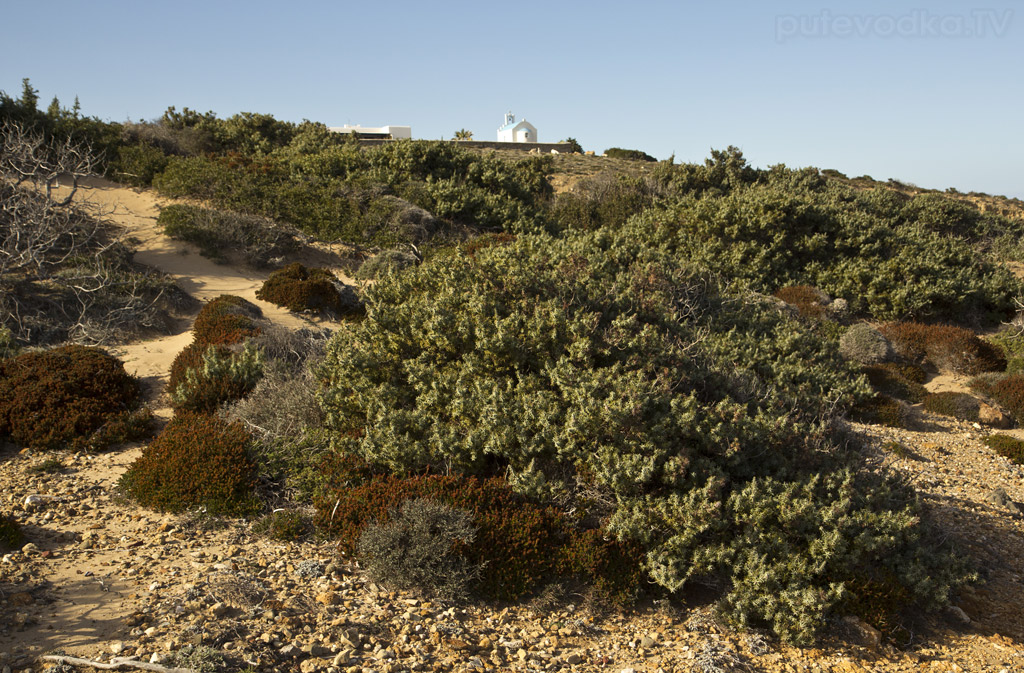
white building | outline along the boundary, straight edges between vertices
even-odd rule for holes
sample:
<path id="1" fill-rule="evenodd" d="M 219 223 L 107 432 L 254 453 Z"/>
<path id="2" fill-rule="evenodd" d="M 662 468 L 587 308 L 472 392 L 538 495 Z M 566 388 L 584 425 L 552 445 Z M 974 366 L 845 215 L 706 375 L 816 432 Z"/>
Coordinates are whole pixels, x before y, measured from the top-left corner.
<path id="1" fill-rule="evenodd" d="M 537 129 L 531 124 L 524 119 L 516 123 L 514 114 L 510 111 L 505 114 L 505 124 L 498 129 L 497 140 L 500 142 L 515 142 L 534 143 L 538 142 Z"/>
<path id="2" fill-rule="evenodd" d="M 391 125 L 379 127 L 366 127 L 358 125 L 345 125 L 340 127 L 329 127 L 330 131 L 338 133 L 347 134 L 354 132 L 362 138 L 373 139 L 411 139 L 411 126 L 397 126 Z"/>

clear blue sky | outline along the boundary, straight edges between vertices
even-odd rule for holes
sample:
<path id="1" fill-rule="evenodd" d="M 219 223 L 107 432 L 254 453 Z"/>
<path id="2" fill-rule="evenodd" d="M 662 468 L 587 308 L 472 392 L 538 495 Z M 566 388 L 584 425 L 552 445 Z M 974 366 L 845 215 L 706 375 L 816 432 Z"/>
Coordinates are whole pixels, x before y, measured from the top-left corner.
<path id="1" fill-rule="evenodd" d="M 492 2 L 349 2 L 81 0 L 1 0 L 0 89 L 19 96 L 22 77 L 30 77 L 45 106 L 55 94 L 68 107 L 78 94 L 85 114 L 115 121 L 156 118 L 171 104 L 229 116 L 240 111 L 264 112 L 290 121 L 412 125 L 414 138 L 447 138 L 466 127 L 479 139 L 493 139 L 507 109 L 535 124 L 542 142 L 574 137 L 589 151 L 619 146 L 684 161 L 701 161 L 711 149 L 737 145 L 754 165 L 815 166 L 942 189 L 947 187 L 1024 197 L 1024 4 L 1019 0 L 968 2 L 688 2 L 520 1 Z"/>

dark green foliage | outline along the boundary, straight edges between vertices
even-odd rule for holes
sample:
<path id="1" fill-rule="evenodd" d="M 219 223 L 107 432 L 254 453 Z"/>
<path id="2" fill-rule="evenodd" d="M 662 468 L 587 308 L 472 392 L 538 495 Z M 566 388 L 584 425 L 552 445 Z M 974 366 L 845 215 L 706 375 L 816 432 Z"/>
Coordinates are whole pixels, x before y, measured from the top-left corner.
<path id="1" fill-rule="evenodd" d="M 991 398 L 1010 413 L 1019 422 L 1024 421 L 1024 374 L 987 374 L 972 379 L 970 385 L 972 389 Z"/>
<path id="2" fill-rule="evenodd" d="M 882 445 L 883 450 L 900 458 L 908 458 L 912 456 L 912 454 L 908 448 L 903 443 L 896 441 L 889 441 Z"/>
<path id="3" fill-rule="evenodd" d="M 897 400 L 887 396 L 879 394 L 871 398 L 858 402 L 851 410 L 851 416 L 854 420 L 865 423 L 900 428 L 906 427 L 909 417 L 909 409 Z"/>
<path id="4" fill-rule="evenodd" d="M 915 200 L 887 189 L 861 191 L 823 177 L 814 169 L 794 171 L 781 166 L 762 172 L 749 168 L 739 152 L 718 154 L 704 166 L 660 164 L 652 176 L 663 199 L 620 230 L 619 239 L 639 239 L 705 265 L 764 293 L 786 285 L 809 285 L 847 301 L 852 314 L 883 319 L 949 320 L 965 323 L 990 323 L 1004 319 L 1012 312 L 1011 297 L 1021 294 L 1022 283 L 993 261 L 986 247 L 994 235 L 1010 230 L 1024 235 L 1024 225 L 1001 219 L 990 226 L 970 226 L 927 218 Z"/>
<path id="5" fill-rule="evenodd" d="M 954 392 L 940 392 L 928 394 L 923 401 L 923 407 L 928 411 L 942 415 L 949 416 L 966 421 L 977 421 L 981 402 L 970 394 Z"/>
<path id="6" fill-rule="evenodd" d="M 13 518 L 6 515 L 0 514 L 0 552 L 4 552 L 19 549 L 24 541 L 24 536 L 19 525 Z"/>
<path id="7" fill-rule="evenodd" d="M 986 338 L 1000 350 L 1007 362 L 1006 372 L 1012 374 L 1024 374 L 1024 331 L 1015 326 L 1003 330 L 996 334 Z"/>
<path id="8" fill-rule="evenodd" d="M 161 511 L 178 512 L 202 506 L 210 514 L 234 515 L 251 513 L 257 506 L 254 495 L 254 467 L 247 451 L 250 436 L 239 424 L 228 423 L 214 416 L 192 413 L 182 413 L 175 416 L 160 435 L 144 449 L 142 455 L 132 464 L 119 482 L 122 489 L 144 506 Z"/>
<path id="9" fill-rule="evenodd" d="M 328 312 L 339 316 L 362 313 L 363 307 L 352 289 L 342 285 L 329 270 L 321 268 L 308 268 L 299 263 L 294 263 L 277 271 L 273 272 L 256 293 L 257 298 L 279 305 L 296 312 Z"/>
<path id="10" fill-rule="evenodd" d="M 569 137 L 562 141 L 570 146 L 568 151 L 574 153 L 581 154 L 585 153 L 582 147 L 576 139 L 572 137 Z"/>
<path id="11" fill-rule="evenodd" d="M 896 353 L 912 362 L 928 364 L 943 372 L 972 375 L 1006 370 L 1006 361 L 998 349 L 966 329 L 952 326 L 900 322 L 884 324 L 880 331 L 891 343 Z"/>
<path id="12" fill-rule="evenodd" d="M 655 162 L 655 158 L 642 151 L 633 149 L 625 149 L 614 147 L 605 150 L 604 155 L 611 158 L 644 161 Z"/>
<path id="13" fill-rule="evenodd" d="M 982 441 L 1000 455 L 1009 459 L 1013 462 L 1019 465 L 1024 465 L 1024 441 L 1008 435 L 993 434 L 988 436 Z"/>
<path id="14" fill-rule="evenodd" d="M 271 220 L 261 217 L 186 205 L 171 205 L 162 209 L 158 221 L 167 236 L 192 243 L 199 247 L 203 255 L 220 262 L 228 261 L 231 253 L 238 253 L 246 263 L 259 267 L 269 266 L 274 259 L 284 257 L 298 248 L 298 242 L 294 234 Z"/>
<path id="15" fill-rule="evenodd" d="M 0 361 L 0 438 L 28 447 L 46 449 L 67 447 L 101 449 L 111 444 L 145 435 L 147 428 L 130 423 L 129 417 L 141 406 L 141 395 L 138 380 L 126 373 L 122 363 L 102 349 L 82 346 L 65 346 L 46 351 L 24 353 L 15 357 Z"/>
<path id="16" fill-rule="evenodd" d="M 141 187 L 151 185 L 155 176 L 166 168 L 170 160 L 168 156 L 159 148 L 145 144 L 119 146 L 117 160 L 111 167 L 111 172 L 114 178 L 121 182 L 131 185 Z"/>
<path id="17" fill-rule="evenodd" d="M 308 517 L 298 510 L 290 509 L 276 510 L 256 521 L 253 525 L 253 532 L 278 541 L 297 541 L 307 538 L 312 532 L 312 523 Z"/>
<path id="18" fill-rule="evenodd" d="M 427 499 L 423 498 L 403 502 L 390 513 L 386 522 L 373 522 L 363 530 L 358 543 L 358 556 L 373 581 L 394 589 L 417 589 L 429 596 L 449 600 L 465 598 L 470 587 L 479 574 L 481 568 L 470 565 L 466 557 L 459 553 L 459 548 L 471 545 L 476 535 L 471 514 Z"/>
<path id="19" fill-rule="evenodd" d="M 874 389 L 881 394 L 913 403 L 921 403 L 929 393 L 922 384 L 927 376 L 920 367 L 914 365 L 888 362 L 874 365 L 864 366 L 863 371 Z"/>
<path id="20" fill-rule="evenodd" d="M 694 579 L 720 581 L 725 612 L 739 624 L 767 624 L 786 639 L 806 642 L 867 568 L 885 566 L 910 587 L 913 601 L 940 605 L 969 574 L 921 528 L 913 494 L 888 478 L 859 469 L 863 457 L 838 445 L 827 428 L 831 415 L 867 396 L 866 382 L 829 345 L 772 300 L 749 293 L 726 293 L 706 273 L 678 263 L 648 241 L 605 232 L 556 239 L 522 235 L 508 244 L 432 258 L 420 266 L 381 280 L 367 291 L 368 319 L 336 334 L 322 370 L 327 387 L 322 400 L 339 458 L 367 460 L 383 477 L 330 477 L 333 487 L 319 506 L 321 530 L 340 523 L 335 504 L 360 515 L 376 505 L 395 506 L 386 493 L 415 498 L 434 494 L 397 487 L 395 481 L 422 470 L 447 474 L 464 483 L 500 474 L 537 508 L 553 502 L 603 526 L 623 546 L 635 545 L 647 576 L 672 592 Z M 542 525 L 527 539 L 544 540 Z M 474 519 L 480 540 L 486 527 Z M 539 558 L 528 567 L 544 570 Z"/>
<path id="21" fill-rule="evenodd" d="M 589 231 L 604 227 L 620 227 L 631 217 L 641 212 L 653 204 L 655 195 L 651 185 L 641 178 L 600 174 L 576 184 L 572 191 L 557 195 L 551 210 L 550 217 L 560 229 Z"/>

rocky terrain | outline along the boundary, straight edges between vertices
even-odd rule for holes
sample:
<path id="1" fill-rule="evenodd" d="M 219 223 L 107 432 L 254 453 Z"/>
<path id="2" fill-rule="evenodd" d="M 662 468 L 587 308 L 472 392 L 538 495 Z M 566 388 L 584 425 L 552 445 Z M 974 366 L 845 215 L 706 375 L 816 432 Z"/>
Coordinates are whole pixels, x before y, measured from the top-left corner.
<path id="1" fill-rule="evenodd" d="M 575 595 L 545 595 L 522 605 L 429 603 L 414 595 L 391 592 L 366 580 L 355 562 L 338 556 L 332 544 L 315 541 L 282 544 L 257 535 L 248 521 L 214 519 L 203 515 L 173 516 L 143 510 L 119 496 L 115 482 L 139 453 L 139 447 L 99 454 L 35 453 L 11 446 L 0 448 L 0 510 L 14 514 L 26 533 L 26 546 L 0 558 L 0 672 L 91 670 L 53 660 L 59 654 L 105 664 L 128 661 L 165 669 L 283 671 L 605 671 L 971 671 L 1000 673 L 1024 669 L 1024 472 L 980 443 L 989 429 L 917 411 L 910 430 L 851 425 L 850 432 L 863 438 L 874 457 L 910 479 L 937 515 L 943 532 L 977 563 L 982 582 L 959 596 L 956 607 L 942 614 L 921 615 L 898 634 L 882 634 L 853 617 L 837 618 L 817 649 L 795 649 L 758 633 L 730 631 L 714 619 L 711 596 L 697 591 L 674 600 L 648 600 L 626 614 L 604 612 Z M 114 216 L 139 241 L 138 259 L 181 278 L 185 290 L 204 300 L 226 291 L 251 298 L 264 277 L 249 270 L 212 264 L 183 244 L 166 241 L 155 228 L 156 201 L 150 194 L 99 183 L 91 196 L 119 205 Z M 171 358 L 188 342 L 187 324 L 179 334 L 114 350 L 150 385 L 156 407 Z M 271 320 L 297 326 L 303 319 L 261 303 Z M 956 389 L 958 381 L 930 382 L 929 388 Z"/>

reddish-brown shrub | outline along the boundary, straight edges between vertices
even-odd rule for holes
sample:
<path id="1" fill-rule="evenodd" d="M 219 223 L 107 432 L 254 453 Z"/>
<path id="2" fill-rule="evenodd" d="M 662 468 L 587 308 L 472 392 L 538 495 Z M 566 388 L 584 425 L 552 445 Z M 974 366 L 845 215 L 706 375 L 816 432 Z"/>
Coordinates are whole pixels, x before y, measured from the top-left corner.
<path id="1" fill-rule="evenodd" d="M 811 286 L 803 285 L 781 287 L 774 293 L 775 297 L 795 307 L 805 317 L 819 319 L 825 316 L 829 301 L 827 296 L 821 291 Z"/>
<path id="2" fill-rule="evenodd" d="M 968 394 L 955 392 L 940 392 L 927 395 L 923 401 L 923 407 L 930 412 L 953 417 L 962 420 L 977 422 L 980 408 L 980 401 Z"/>
<path id="3" fill-rule="evenodd" d="M 256 294 L 259 299 L 274 303 L 296 312 L 307 311 L 318 312 L 327 311 L 342 315 L 359 312 L 363 307 L 349 287 L 344 293 L 339 291 L 337 278 L 328 270 L 321 268 L 308 268 L 299 263 L 294 263 L 271 274 Z"/>
<path id="4" fill-rule="evenodd" d="M 42 352 L 31 352 L 0 361 L 0 436 L 24 446 L 49 449 L 64 446 L 87 448 L 105 448 L 114 442 L 132 438 L 112 433 L 105 435 L 99 431 L 122 417 L 127 417 L 141 405 L 141 395 L 138 380 L 126 373 L 122 363 L 102 349 L 82 346 L 65 346 Z"/>
<path id="5" fill-rule="evenodd" d="M 928 362 L 940 371 L 970 375 L 1005 370 L 1007 362 L 997 347 L 983 340 L 967 329 L 952 326 L 930 325 L 910 322 L 886 323 L 879 330 L 890 341 L 897 354 L 911 361 L 921 363 Z"/>
<path id="6" fill-rule="evenodd" d="M 120 486 L 142 505 L 158 510 L 176 512 L 195 507 L 205 507 L 210 514 L 245 514 L 256 510 L 255 487 L 255 469 L 247 449 L 250 437 L 240 424 L 227 422 L 215 416 L 184 412 L 176 416 L 128 469 L 120 481 Z"/>
<path id="7" fill-rule="evenodd" d="M 449 475 L 423 475 L 408 477 L 373 474 L 353 461 L 334 457 L 325 464 L 328 488 L 317 501 L 316 525 L 322 533 L 339 541 L 339 549 L 345 554 L 355 554 L 362 531 L 373 522 L 382 522 L 406 500 L 427 498 L 471 513 L 477 533 L 475 540 L 463 552 L 471 564 L 483 567 L 476 589 L 484 596 L 501 599 L 515 599 L 533 590 L 546 581 L 561 576 L 576 576 L 590 582 L 616 600 L 623 601 L 635 595 L 640 584 L 639 551 L 612 540 L 605 540 L 600 531 L 577 531 L 557 508 L 532 503 L 514 492 L 504 479 Z"/>
<path id="8" fill-rule="evenodd" d="M 259 308 L 242 298 L 232 295 L 222 295 L 203 306 L 193 325 L 193 339 L 195 343 L 228 345 L 238 343 L 260 334 L 260 329 L 254 320 L 261 316 Z"/>
<path id="9" fill-rule="evenodd" d="M 971 380 L 970 385 L 973 389 L 992 398 L 1009 412 L 1019 422 L 1024 420 L 1024 375 L 1018 374 L 999 376 L 993 375 L 977 377 Z"/>
<path id="10" fill-rule="evenodd" d="M 474 258 L 477 252 L 490 247 L 498 247 L 507 245 L 515 241 L 517 237 L 513 234 L 505 232 L 482 234 L 467 241 L 462 245 L 462 249 L 465 254 L 471 258 Z"/>

